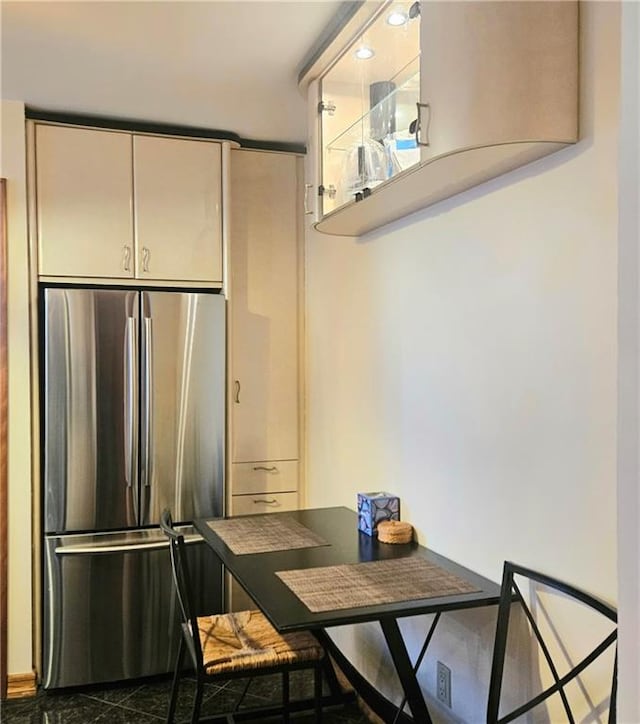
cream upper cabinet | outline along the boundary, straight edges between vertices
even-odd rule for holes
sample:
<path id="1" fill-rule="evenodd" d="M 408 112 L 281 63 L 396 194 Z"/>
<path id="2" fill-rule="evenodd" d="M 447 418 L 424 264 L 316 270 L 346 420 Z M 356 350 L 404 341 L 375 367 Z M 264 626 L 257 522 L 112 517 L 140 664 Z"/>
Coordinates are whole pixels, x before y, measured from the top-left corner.
<path id="1" fill-rule="evenodd" d="M 35 125 L 36 213 L 40 276 L 148 280 L 211 284 L 222 284 L 221 187 L 221 144 L 212 142 L 40 124 Z"/>
<path id="2" fill-rule="evenodd" d="M 219 144 L 201 141 L 134 135 L 133 139 L 136 259 L 136 276 L 145 279 L 199 281 L 221 280 L 221 150 Z"/>
<path id="3" fill-rule="evenodd" d="M 37 227 L 39 259 L 39 271 L 41 275 L 64 276 L 130 278 L 134 273 L 132 193 L 131 135 L 124 133 L 99 131 L 44 125 L 36 125 L 36 163 Z"/>
<path id="4" fill-rule="evenodd" d="M 490 147 L 495 144 L 523 144 L 537 140 L 564 144 L 577 141 L 577 106 L 578 8 L 575 2 L 503 2 L 499 0 L 478 2 L 422 2 L 421 34 L 420 117 L 418 135 L 423 161 L 472 148 Z"/>
<path id="5" fill-rule="evenodd" d="M 530 2 L 424 0 L 420 2 L 382 2 L 375 11 L 365 2 L 332 44 L 317 54 L 319 59 L 306 73 L 300 85 L 310 87 L 309 102 L 318 115 L 318 141 L 312 151 L 317 168 L 314 180 L 317 190 L 316 229 L 330 234 L 359 235 L 574 143 L 578 140 L 578 1 Z"/>
<path id="6" fill-rule="evenodd" d="M 233 463 L 253 461 L 294 460 L 299 457 L 299 282 L 298 212 L 300 201 L 301 160 L 292 155 L 248 150 L 233 150 L 231 154 L 230 308 L 231 312 L 230 334 L 231 349 L 230 389 L 232 425 L 231 455 Z"/>

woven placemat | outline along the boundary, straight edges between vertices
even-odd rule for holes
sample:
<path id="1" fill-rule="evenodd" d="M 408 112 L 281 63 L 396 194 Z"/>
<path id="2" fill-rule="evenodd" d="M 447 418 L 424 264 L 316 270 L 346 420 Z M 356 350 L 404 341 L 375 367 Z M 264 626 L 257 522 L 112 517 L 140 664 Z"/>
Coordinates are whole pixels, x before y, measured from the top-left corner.
<path id="1" fill-rule="evenodd" d="M 236 555 L 270 552 L 330 545 L 324 539 L 289 516 L 281 515 L 266 514 L 220 520 L 208 521 L 209 526 Z"/>
<path id="2" fill-rule="evenodd" d="M 313 613 L 343 609 L 468 593 L 480 590 L 459 577 L 422 558 L 408 557 L 361 563 L 340 565 L 307 569 L 280 571 L 276 574 Z"/>

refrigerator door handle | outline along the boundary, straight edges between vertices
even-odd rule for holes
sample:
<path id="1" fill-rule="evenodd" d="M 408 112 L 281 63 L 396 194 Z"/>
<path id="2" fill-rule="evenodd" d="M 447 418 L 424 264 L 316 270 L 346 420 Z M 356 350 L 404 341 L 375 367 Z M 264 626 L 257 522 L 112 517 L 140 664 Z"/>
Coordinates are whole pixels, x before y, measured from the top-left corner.
<path id="1" fill-rule="evenodd" d="M 142 551 L 166 548 L 169 544 L 168 540 L 159 540 L 151 542 L 104 545 L 89 545 L 77 544 L 57 546 L 54 550 L 56 555 L 97 555 L 137 551 Z M 202 542 L 203 538 L 198 534 L 193 534 L 184 536 L 184 541 L 186 545 Z"/>
<path id="2" fill-rule="evenodd" d="M 125 418 L 125 477 L 127 487 L 136 489 L 137 461 L 137 430 L 138 426 L 137 411 L 137 386 L 138 382 L 137 373 L 138 362 L 137 357 L 137 326 L 135 317 L 128 317 L 126 321 L 125 346 L 125 404 L 124 408 Z M 134 493 L 134 502 L 137 498 L 137 493 Z"/>
<path id="3" fill-rule="evenodd" d="M 59 546 L 55 548 L 55 555 L 98 555 L 125 552 L 147 550 L 160 549 L 168 546 L 168 541 L 156 541 L 158 542 L 121 545 L 89 546 L 79 545 Z"/>
<path id="4" fill-rule="evenodd" d="M 144 362 L 145 366 L 144 373 L 144 419 L 143 438 L 144 450 L 142 458 L 142 482 L 145 487 L 150 487 L 151 483 L 151 462 L 153 458 L 152 443 L 153 437 L 152 433 L 153 427 L 153 405 L 152 401 L 153 389 L 152 328 L 152 319 L 149 317 L 144 317 L 144 333 L 145 337 L 144 342 L 145 347 Z"/>

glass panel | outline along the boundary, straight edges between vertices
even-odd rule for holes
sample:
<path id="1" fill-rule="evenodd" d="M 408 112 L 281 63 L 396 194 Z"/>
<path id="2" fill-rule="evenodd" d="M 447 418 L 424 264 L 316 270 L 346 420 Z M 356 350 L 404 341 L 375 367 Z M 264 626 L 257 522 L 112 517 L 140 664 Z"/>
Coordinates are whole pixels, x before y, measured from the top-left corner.
<path id="1" fill-rule="evenodd" d="M 420 16 L 415 11 L 410 13 L 411 3 L 389 3 L 376 17 L 322 79 L 321 87 L 322 110 L 321 114 L 322 150 L 323 215 L 354 199 L 356 194 L 374 187 L 419 162 L 420 154 L 410 127 L 415 118 L 420 89 Z"/>

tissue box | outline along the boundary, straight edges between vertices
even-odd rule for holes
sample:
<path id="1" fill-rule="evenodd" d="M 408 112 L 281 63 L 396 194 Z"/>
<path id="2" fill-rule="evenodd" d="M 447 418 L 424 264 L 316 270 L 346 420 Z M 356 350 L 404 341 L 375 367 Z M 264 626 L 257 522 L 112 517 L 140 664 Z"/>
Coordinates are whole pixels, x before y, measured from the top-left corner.
<path id="1" fill-rule="evenodd" d="M 370 536 L 377 536 L 377 525 L 380 521 L 387 520 L 400 520 L 400 503 L 399 498 L 386 492 L 371 492 L 369 493 L 358 493 L 357 498 L 358 520 L 358 526 L 360 530 Z"/>

